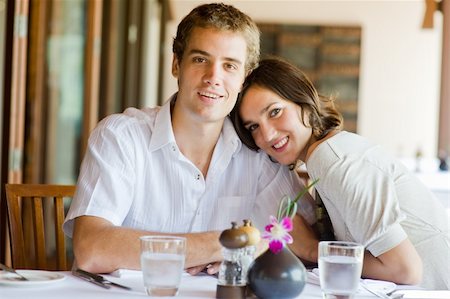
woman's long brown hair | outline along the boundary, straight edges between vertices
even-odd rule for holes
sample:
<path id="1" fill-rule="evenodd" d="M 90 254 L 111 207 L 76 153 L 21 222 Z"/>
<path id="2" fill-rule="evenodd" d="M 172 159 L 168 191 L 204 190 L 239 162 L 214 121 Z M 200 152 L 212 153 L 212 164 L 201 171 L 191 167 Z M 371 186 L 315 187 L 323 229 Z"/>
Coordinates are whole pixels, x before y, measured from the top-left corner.
<path id="1" fill-rule="evenodd" d="M 333 99 L 321 96 L 308 78 L 300 69 L 289 62 L 280 58 L 270 58 L 261 61 L 259 65 L 246 79 L 236 104 L 230 116 L 236 130 L 243 143 L 253 150 L 259 149 L 255 143 L 249 131 L 244 127 L 240 114 L 240 109 L 243 97 L 251 86 L 257 86 L 269 89 L 284 99 L 295 103 L 302 107 L 302 122 L 305 118 L 305 113 L 309 114 L 309 124 L 304 124 L 311 128 L 316 139 L 321 139 L 327 135 L 330 131 L 341 128 L 343 123 L 342 116 L 335 107 Z"/>

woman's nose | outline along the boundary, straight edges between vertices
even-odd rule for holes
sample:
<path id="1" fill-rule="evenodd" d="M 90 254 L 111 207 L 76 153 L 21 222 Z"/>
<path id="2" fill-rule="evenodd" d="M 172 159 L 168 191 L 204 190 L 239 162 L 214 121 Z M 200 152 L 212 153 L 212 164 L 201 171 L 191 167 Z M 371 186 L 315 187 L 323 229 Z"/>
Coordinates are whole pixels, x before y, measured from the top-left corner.
<path id="1" fill-rule="evenodd" d="M 262 137 L 265 142 L 270 142 L 275 138 L 276 134 L 276 130 L 271 125 L 265 124 L 266 125 L 262 125 L 261 128 Z"/>

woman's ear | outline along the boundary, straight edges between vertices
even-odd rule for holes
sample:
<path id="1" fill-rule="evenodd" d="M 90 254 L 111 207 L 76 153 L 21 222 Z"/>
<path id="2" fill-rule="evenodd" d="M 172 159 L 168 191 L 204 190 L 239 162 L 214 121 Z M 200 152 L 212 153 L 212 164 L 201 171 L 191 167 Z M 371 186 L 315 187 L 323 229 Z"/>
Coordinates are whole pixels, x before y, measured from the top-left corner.
<path id="1" fill-rule="evenodd" d="M 172 75 L 176 78 L 178 78 L 179 74 L 179 65 L 180 61 L 179 60 L 175 54 L 173 54 L 172 69 Z"/>

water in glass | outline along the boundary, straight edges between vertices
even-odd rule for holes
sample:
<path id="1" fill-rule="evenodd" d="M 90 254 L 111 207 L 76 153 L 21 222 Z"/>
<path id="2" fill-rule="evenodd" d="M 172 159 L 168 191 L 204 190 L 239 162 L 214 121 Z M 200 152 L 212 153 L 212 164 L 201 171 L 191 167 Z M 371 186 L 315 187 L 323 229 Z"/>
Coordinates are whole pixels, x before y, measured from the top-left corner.
<path id="1" fill-rule="evenodd" d="M 319 244 L 319 256 L 318 260 L 319 264 L 320 285 L 325 299 L 346 299 L 351 298 L 356 293 L 358 288 L 362 270 L 364 251 L 364 246 L 353 242 L 337 241 L 321 241 Z"/>
<path id="2" fill-rule="evenodd" d="M 319 258 L 320 278 L 321 288 L 325 294 L 331 294 L 343 296 L 350 296 L 356 292 L 358 288 L 362 268 L 362 264 L 356 257 L 338 256 L 329 256 Z"/>
<path id="3" fill-rule="evenodd" d="M 176 296 L 178 292 L 178 287 L 180 284 L 181 276 L 184 266 L 184 257 L 183 255 L 168 253 L 159 253 L 143 252 L 141 255 L 141 262 L 143 273 L 144 283 L 148 295 L 153 296 Z"/>

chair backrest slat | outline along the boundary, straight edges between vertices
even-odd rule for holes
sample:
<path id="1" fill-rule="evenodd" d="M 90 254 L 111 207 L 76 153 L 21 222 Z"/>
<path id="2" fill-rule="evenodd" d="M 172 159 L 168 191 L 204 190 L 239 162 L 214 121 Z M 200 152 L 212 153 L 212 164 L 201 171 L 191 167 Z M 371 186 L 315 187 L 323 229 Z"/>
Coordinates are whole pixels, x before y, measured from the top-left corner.
<path id="1" fill-rule="evenodd" d="M 47 262 L 45 240 L 45 229 L 44 222 L 43 205 L 42 198 L 38 197 L 34 197 L 32 203 L 32 209 L 33 229 L 34 233 L 35 253 L 36 256 L 37 268 L 43 269 L 47 268 Z"/>
<path id="2" fill-rule="evenodd" d="M 55 207 L 54 211 L 55 221 L 55 226 L 56 246 L 57 252 L 65 252 L 65 238 L 62 228 L 61 230 L 64 220 L 65 216 L 64 211 L 64 201 L 62 196 L 56 196 L 55 199 Z M 58 255 L 57 263 L 58 267 L 63 269 L 67 268 L 67 260 L 64 255 Z"/>
<path id="3" fill-rule="evenodd" d="M 69 270 L 67 259 L 64 233 L 62 227 L 65 215 L 64 210 L 64 197 L 72 198 L 75 192 L 75 186 L 71 185 L 8 184 L 5 187 L 6 190 L 11 244 L 12 262 L 12 266 L 16 268 L 23 269 L 30 268 L 35 269 L 58 270 Z M 34 250 L 35 253 L 34 260 L 27 255 L 26 244 L 27 237 L 25 235 L 26 226 L 24 224 L 23 213 L 23 209 L 25 201 L 30 201 L 31 205 L 32 215 L 31 224 L 33 228 Z M 46 234 L 55 232 L 54 238 L 56 243 L 56 254 L 54 258 L 55 263 L 51 265 L 48 261 L 46 246 Z M 44 210 L 48 208 L 53 208 L 55 212 L 45 214 L 54 217 L 54 230 L 46 230 L 45 226 Z M 43 202 L 47 198 L 52 202 Z"/>

